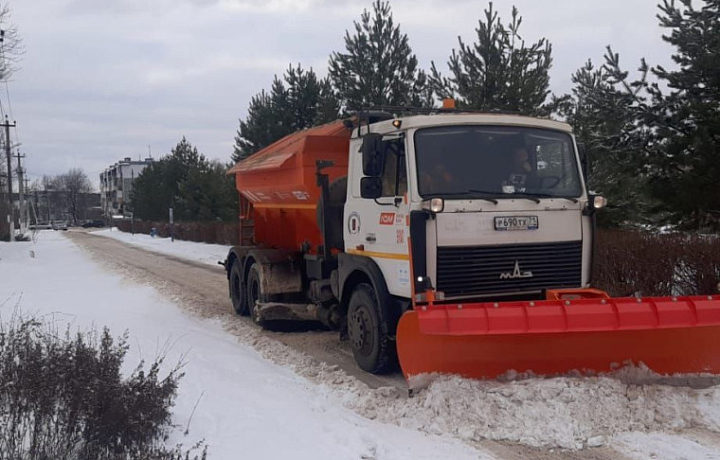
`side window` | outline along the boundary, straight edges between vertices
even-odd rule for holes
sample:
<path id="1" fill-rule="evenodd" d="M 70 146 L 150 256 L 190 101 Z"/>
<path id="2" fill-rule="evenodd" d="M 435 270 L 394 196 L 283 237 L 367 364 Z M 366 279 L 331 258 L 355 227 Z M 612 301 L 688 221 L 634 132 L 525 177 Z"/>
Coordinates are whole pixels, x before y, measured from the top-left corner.
<path id="1" fill-rule="evenodd" d="M 382 177 L 382 197 L 390 197 L 401 196 L 405 194 L 407 190 L 407 178 L 404 147 L 404 141 L 401 137 L 400 139 L 394 139 L 382 142 L 385 147 L 385 158 L 384 171 Z"/>

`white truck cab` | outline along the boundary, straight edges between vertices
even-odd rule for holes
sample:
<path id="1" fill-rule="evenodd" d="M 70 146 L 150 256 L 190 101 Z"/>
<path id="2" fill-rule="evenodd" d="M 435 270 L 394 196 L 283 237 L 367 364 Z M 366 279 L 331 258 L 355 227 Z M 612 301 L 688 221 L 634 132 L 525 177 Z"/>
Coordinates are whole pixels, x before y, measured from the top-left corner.
<path id="1" fill-rule="evenodd" d="M 381 270 L 390 295 L 422 301 L 427 289 L 434 291 L 436 298 L 448 301 L 490 298 L 541 298 L 545 289 L 589 287 L 592 249 L 592 203 L 585 186 L 577 146 L 568 123 L 512 115 L 478 114 L 437 114 L 405 117 L 362 126 L 355 131 L 350 143 L 348 191 L 344 215 L 345 253 L 371 258 Z"/>

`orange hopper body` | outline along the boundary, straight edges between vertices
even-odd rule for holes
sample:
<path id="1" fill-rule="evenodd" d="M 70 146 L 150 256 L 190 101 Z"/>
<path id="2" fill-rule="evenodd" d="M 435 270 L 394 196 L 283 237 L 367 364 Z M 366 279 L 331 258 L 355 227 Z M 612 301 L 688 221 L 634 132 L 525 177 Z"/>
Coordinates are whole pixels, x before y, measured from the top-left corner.
<path id="1" fill-rule="evenodd" d="M 250 215 L 240 217 L 254 220 L 254 238 L 256 244 L 266 247 L 299 250 L 303 244 L 309 243 L 312 252 L 321 243 L 322 239 L 316 216 L 316 207 L 321 194 L 316 182 L 316 160 L 331 160 L 335 165 L 323 170 L 323 174 L 328 174 L 330 182 L 347 174 L 347 158 L 351 131 L 345 127 L 341 120 L 331 123 L 297 132 L 274 143 L 235 165 L 228 173 L 235 174 L 237 188 L 243 200 L 250 204 Z"/>

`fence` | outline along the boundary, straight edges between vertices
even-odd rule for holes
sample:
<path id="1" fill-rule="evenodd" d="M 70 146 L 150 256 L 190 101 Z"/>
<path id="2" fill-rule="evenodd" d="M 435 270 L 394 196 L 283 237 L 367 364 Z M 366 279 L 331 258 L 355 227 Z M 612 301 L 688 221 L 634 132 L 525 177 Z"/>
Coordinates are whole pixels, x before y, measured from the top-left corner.
<path id="1" fill-rule="evenodd" d="M 174 238 L 181 240 L 230 245 L 235 245 L 239 244 L 239 224 L 235 223 L 209 222 L 211 223 L 197 222 L 179 222 L 174 224 Z M 134 221 L 134 229 L 136 233 L 149 234 L 152 228 L 156 228 L 157 232 L 160 237 L 171 237 L 170 224 L 166 222 Z M 127 232 L 131 232 L 131 222 L 127 220 L 113 222 L 122 231 Z"/>
<path id="2" fill-rule="evenodd" d="M 658 234 L 640 232 L 603 230 L 598 233 L 593 271 L 593 285 L 608 292 L 614 296 L 624 296 L 639 293 L 643 295 L 684 295 L 717 293 L 720 280 L 720 237 L 713 235 Z M 200 242 L 233 245 L 239 244 L 239 224 L 216 223 L 180 222 L 174 225 L 174 236 L 178 239 Z M 170 237 L 170 225 L 164 222 L 135 222 L 135 232 L 148 234 L 153 226 L 162 237 Z M 130 221 L 121 221 L 116 224 L 123 231 L 130 232 Z"/>

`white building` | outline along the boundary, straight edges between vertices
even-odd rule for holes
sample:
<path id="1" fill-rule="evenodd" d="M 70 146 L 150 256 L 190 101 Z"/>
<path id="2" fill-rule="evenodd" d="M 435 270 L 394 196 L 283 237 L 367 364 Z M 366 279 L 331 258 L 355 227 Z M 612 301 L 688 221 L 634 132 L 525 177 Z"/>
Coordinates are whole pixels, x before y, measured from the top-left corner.
<path id="1" fill-rule="evenodd" d="M 132 209 L 129 206 L 133 182 L 147 166 L 153 163 L 153 158 L 147 158 L 144 160 L 132 160 L 129 156 L 118 162 L 108 168 L 100 174 L 101 205 L 104 216 L 108 217 L 116 215 L 124 215 Z"/>

